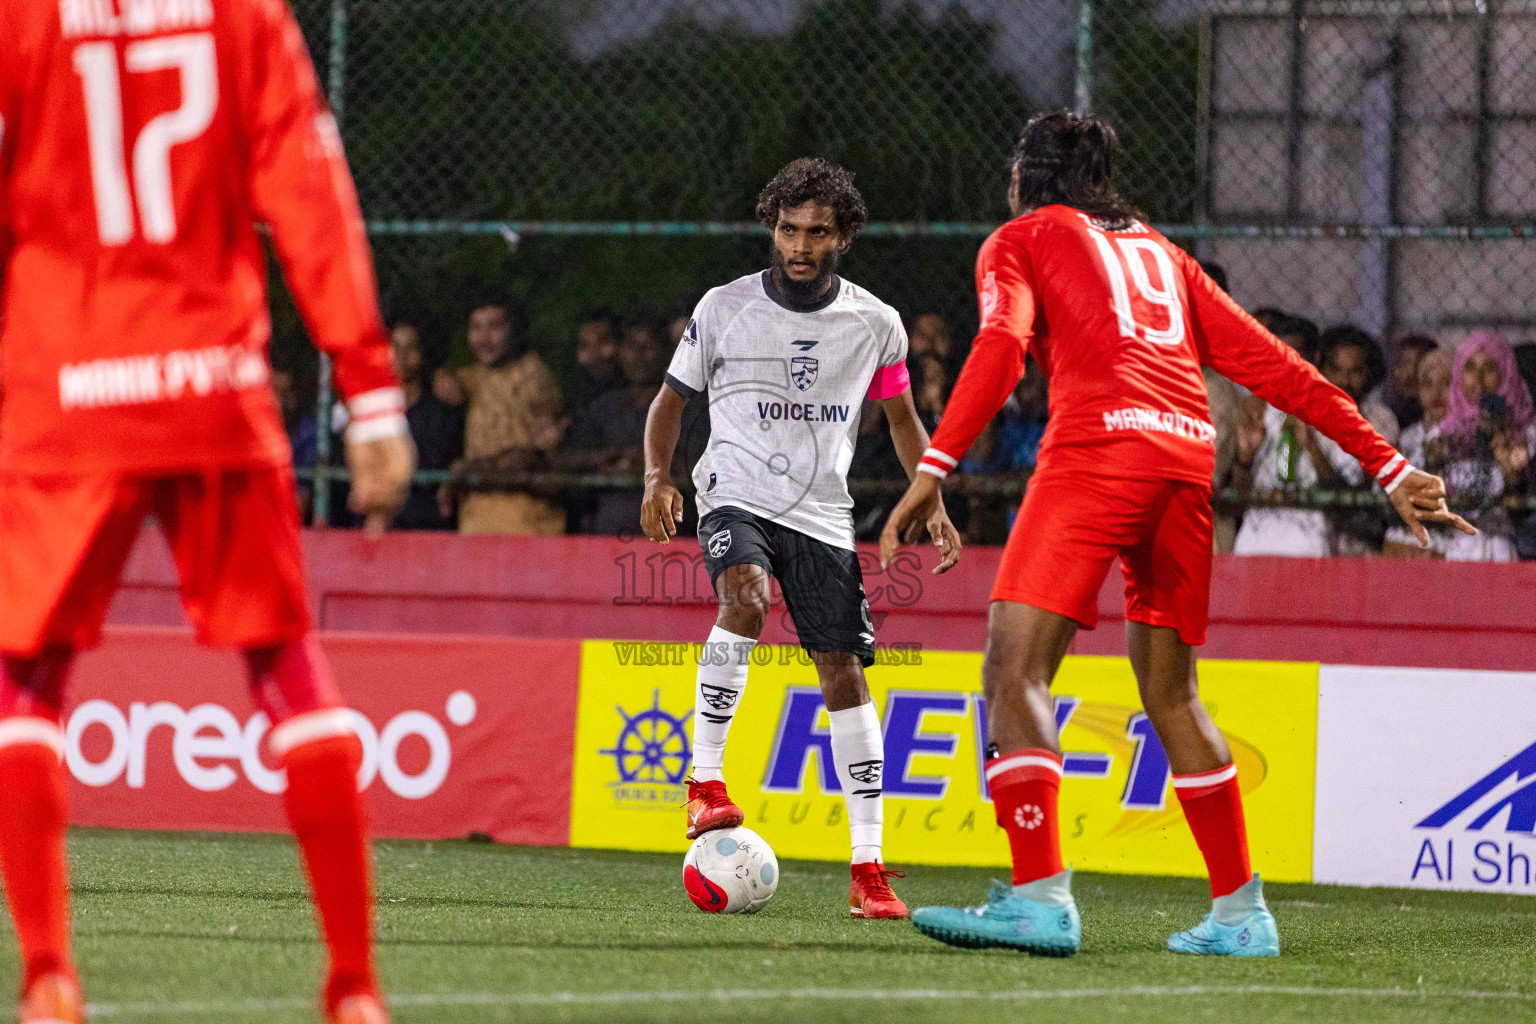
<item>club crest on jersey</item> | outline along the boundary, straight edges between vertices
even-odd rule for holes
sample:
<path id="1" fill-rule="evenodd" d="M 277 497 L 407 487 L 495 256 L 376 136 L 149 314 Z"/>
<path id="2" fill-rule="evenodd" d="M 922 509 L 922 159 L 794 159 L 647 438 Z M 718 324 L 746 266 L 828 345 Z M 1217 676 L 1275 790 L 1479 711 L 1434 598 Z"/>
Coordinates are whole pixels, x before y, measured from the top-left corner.
<path id="1" fill-rule="evenodd" d="M 708 540 L 708 549 L 711 556 L 717 558 L 722 557 L 730 548 L 732 541 L 732 535 L 730 529 L 726 529 L 713 534 Z"/>
<path id="2" fill-rule="evenodd" d="M 802 391 L 808 390 L 816 381 L 819 368 L 819 362 L 817 358 L 809 356 L 798 356 L 790 358 L 791 376 L 797 388 Z"/>

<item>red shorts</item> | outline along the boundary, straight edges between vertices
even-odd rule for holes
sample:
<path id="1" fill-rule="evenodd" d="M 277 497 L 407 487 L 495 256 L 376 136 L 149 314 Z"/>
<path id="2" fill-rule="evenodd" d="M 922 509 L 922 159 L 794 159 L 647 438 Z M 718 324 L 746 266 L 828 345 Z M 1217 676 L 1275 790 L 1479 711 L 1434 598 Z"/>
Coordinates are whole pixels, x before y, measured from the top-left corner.
<path id="1" fill-rule="evenodd" d="M 1197 646 L 1205 641 L 1213 544 L 1213 523 L 1209 486 L 1180 481 L 1121 479 L 1045 470 L 1032 477 L 1004 552 L 991 600 L 1023 603 L 1073 619 L 1089 630 L 1098 622 L 1098 596 L 1114 558 L 1122 559 L 1126 586 L 1126 619 L 1153 626 L 1175 628 L 1183 642 Z"/>
<path id="2" fill-rule="evenodd" d="M 67 645 L 80 649 L 94 645 L 124 564 L 146 514 L 157 516 L 178 568 L 183 605 L 200 641 L 208 645 L 247 647 L 276 645 L 300 638 L 311 629 L 293 476 L 287 467 L 211 471 L 200 474 L 143 477 L 97 474 L 82 476 L 0 475 L 0 651 L 26 657 L 46 646 Z"/>

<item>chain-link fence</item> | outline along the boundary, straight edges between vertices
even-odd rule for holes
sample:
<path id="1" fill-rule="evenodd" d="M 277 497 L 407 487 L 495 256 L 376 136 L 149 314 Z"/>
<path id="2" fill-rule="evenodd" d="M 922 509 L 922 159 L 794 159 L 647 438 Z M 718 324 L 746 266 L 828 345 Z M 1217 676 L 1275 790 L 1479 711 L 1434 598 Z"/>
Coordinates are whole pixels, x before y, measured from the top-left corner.
<path id="1" fill-rule="evenodd" d="M 1005 159 L 1026 117 L 1038 110 L 1066 106 L 1107 114 L 1125 142 L 1124 186 L 1157 226 L 1201 257 L 1225 265 L 1234 297 L 1247 308 L 1276 307 L 1326 325 L 1351 322 L 1384 341 L 1424 332 L 1452 345 L 1474 328 L 1495 327 L 1517 344 L 1536 332 L 1536 0 L 331 0 L 297 0 L 296 8 L 339 117 L 375 250 L 385 308 L 407 312 L 443 345 L 460 334 L 468 297 L 491 285 L 526 300 L 535 344 L 559 374 L 571 373 L 574 325 L 589 308 L 674 316 L 711 287 L 764 264 L 767 243 L 750 219 L 756 191 L 790 158 L 816 153 L 854 170 L 875 222 L 845 263 L 846 273 L 908 314 L 939 313 L 962 339 L 976 326 L 971 271 L 979 240 L 1006 216 Z M 279 357 L 297 357 L 298 326 L 279 300 Z"/>

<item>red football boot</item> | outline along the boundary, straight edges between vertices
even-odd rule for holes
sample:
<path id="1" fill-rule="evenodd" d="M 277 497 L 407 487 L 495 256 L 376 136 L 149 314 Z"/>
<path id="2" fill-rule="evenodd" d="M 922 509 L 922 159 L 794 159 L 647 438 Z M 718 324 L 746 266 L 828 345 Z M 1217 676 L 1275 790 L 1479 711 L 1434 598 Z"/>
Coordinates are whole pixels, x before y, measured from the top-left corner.
<path id="1" fill-rule="evenodd" d="M 62 973 L 49 973 L 37 977 L 28 988 L 19 1005 L 18 1018 L 21 1024 L 81 1024 L 84 1020 L 83 1001 L 78 983 L 70 975 Z"/>
<path id="2" fill-rule="evenodd" d="M 328 1024 L 390 1024 L 390 1018 L 380 998 L 372 993 L 360 993 L 346 997 L 339 1001 L 334 1010 L 327 1017 Z"/>
<path id="3" fill-rule="evenodd" d="M 687 782 L 688 788 L 688 800 L 686 807 L 688 819 L 687 838 L 692 840 L 709 831 L 740 826 L 744 820 L 744 813 L 729 797 L 724 783 L 720 781 L 698 782 L 690 778 Z"/>
<path id="4" fill-rule="evenodd" d="M 909 917 L 908 907 L 896 896 L 889 883 L 890 877 L 905 877 L 903 872 L 888 871 L 880 861 L 851 864 L 851 878 L 849 899 L 851 915 L 856 918 L 877 919 L 899 919 Z"/>

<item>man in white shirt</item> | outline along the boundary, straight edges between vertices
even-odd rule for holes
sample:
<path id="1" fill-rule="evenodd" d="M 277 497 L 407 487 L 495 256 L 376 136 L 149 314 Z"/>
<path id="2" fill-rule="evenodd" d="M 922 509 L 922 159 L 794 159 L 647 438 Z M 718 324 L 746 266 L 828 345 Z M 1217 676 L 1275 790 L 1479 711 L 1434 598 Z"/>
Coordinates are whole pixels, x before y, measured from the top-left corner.
<path id="1" fill-rule="evenodd" d="M 862 669 L 874 662 L 874 633 L 855 546 L 847 477 L 864 399 L 880 402 L 901 461 L 910 478 L 929 441 L 914 406 L 905 365 L 908 339 L 896 311 L 834 270 L 866 219 L 865 205 L 846 170 L 806 157 L 782 169 L 760 196 L 756 214 L 773 235 L 773 266 L 707 292 L 694 313 L 647 419 L 642 527 L 652 540 L 668 544 L 683 516 L 683 498 L 668 476 L 687 400 L 701 392 L 709 396 L 710 441 L 693 474 L 700 517 L 697 535 L 720 603 L 717 621 L 699 660 L 693 738 L 693 775 L 689 782 L 688 838 L 742 824 L 745 815 L 727 794 L 722 770 L 726 738 L 746 684 L 750 655 L 769 610 L 770 576 L 777 578 L 800 641 L 815 664 L 828 714 L 835 771 L 847 804 L 852 840 L 851 915 L 866 918 L 905 918 L 908 909 L 892 891 L 881 857 L 883 738 Z M 943 555 L 936 572 L 946 571 L 959 556 L 959 536 L 941 507 L 924 525 Z"/>

